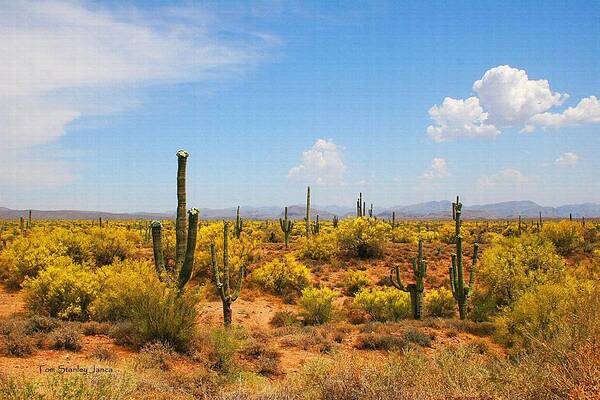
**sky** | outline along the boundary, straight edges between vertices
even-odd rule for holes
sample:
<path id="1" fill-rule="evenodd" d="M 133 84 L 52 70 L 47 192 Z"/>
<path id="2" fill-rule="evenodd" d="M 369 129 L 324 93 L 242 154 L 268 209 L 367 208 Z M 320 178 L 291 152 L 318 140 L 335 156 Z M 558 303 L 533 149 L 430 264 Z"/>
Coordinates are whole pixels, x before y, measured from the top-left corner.
<path id="1" fill-rule="evenodd" d="M 529 199 L 547 206 L 600 201 L 600 17 L 598 1 L 556 2 L 524 2 L 266 1 L 43 1 L 0 1 L 0 206 L 22 209 L 67 209 L 117 211 L 170 211 L 176 207 L 176 151 L 188 150 L 188 207 L 279 206 L 303 203 L 307 184 L 311 186 L 313 204 L 354 206 L 359 191 L 378 208 L 452 198 L 459 194 L 466 205 Z"/>

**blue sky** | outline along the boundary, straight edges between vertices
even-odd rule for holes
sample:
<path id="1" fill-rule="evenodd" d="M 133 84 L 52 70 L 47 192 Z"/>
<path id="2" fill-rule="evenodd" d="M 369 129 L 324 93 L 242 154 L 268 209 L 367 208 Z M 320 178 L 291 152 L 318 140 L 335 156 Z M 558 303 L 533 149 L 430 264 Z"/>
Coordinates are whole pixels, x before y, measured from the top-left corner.
<path id="1" fill-rule="evenodd" d="M 163 211 L 175 208 L 176 150 L 188 149 L 188 205 L 215 208 L 238 205 L 281 205 L 302 203 L 307 183 L 313 187 L 313 203 L 353 205 L 359 190 L 378 207 L 452 198 L 458 193 L 467 204 L 528 199 L 547 205 L 600 201 L 599 167 L 600 125 L 600 5 L 596 2 L 413 2 L 153 2 L 13 2 L 0 4 L 0 56 L 9 62 L 0 67 L 0 151 L 0 207 L 124 211 Z"/>

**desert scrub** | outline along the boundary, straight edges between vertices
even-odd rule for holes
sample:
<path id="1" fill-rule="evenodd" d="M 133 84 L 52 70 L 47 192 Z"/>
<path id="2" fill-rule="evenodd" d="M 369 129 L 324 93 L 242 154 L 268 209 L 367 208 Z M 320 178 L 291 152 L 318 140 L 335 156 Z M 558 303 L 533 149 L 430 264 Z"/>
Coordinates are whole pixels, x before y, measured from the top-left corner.
<path id="1" fill-rule="evenodd" d="M 239 328 L 216 328 L 209 332 L 208 337 L 204 338 L 209 347 L 209 352 L 208 356 L 211 363 L 212 368 L 216 369 L 222 372 L 228 373 L 233 371 L 236 367 L 235 358 L 243 343 L 245 336 L 245 332 Z"/>
<path id="2" fill-rule="evenodd" d="M 579 222 L 573 222 L 565 220 L 558 222 L 545 222 L 541 231 L 541 236 L 552 242 L 556 248 L 558 253 L 563 256 L 568 256 L 579 250 L 583 250 L 585 242 L 585 230 Z"/>
<path id="3" fill-rule="evenodd" d="M 197 334 L 196 318 L 197 314 L 196 307 L 199 296 L 197 290 L 189 290 L 181 294 L 174 288 L 170 288 L 160 284 L 151 285 L 139 289 L 138 295 L 132 297 L 128 318 L 133 328 L 132 337 L 134 343 L 141 344 L 157 341 L 168 344 L 180 353 L 189 350 Z"/>
<path id="4" fill-rule="evenodd" d="M 91 231 L 92 249 L 92 253 L 97 265 L 101 266 L 111 264 L 115 259 L 123 260 L 129 257 L 135 249 L 137 243 L 142 242 L 138 232 L 132 230 L 128 230 L 121 228 L 112 227 L 110 228 L 93 228 Z"/>
<path id="5" fill-rule="evenodd" d="M 288 311 L 278 311 L 274 313 L 274 314 L 270 322 L 271 325 L 275 327 L 282 327 L 295 325 L 299 322 L 296 314 Z"/>
<path id="6" fill-rule="evenodd" d="M 337 255 L 338 249 L 337 237 L 335 232 L 323 232 L 318 235 L 312 235 L 309 239 L 304 238 L 302 241 L 302 256 L 308 259 L 319 261 L 328 261 Z"/>
<path id="7" fill-rule="evenodd" d="M 18 237 L 7 245 L 0 253 L 0 276 L 10 288 L 19 288 L 23 281 L 27 278 L 35 278 L 39 272 L 56 263 L 65 263 L 67 248 L 61 243 L 54 240 L 39 228 L 34 228 L 27 237 L 23 236 Z"/>
<path id="8" fill-rule="evenodd" d="M 153 290 L 162 291 L 164 288 L 159 279 L 156 273 L 154 265 L 149 260 L 130 260 L 120 261 L 116 260 L 113 264 L 105 266 L 98 270 L 98 276 L 100 288 L 96 297 L 90 306 L 90 312 L 93 319 L 99 321 L 119 321 L 124 320 L 130 317 L 131 305 L 134 297 L 139 296 L 139 293 L 149 293 Z"/>
<path id="9" fill-rule="evenodd" d="M 307 288 L 302 291 L 302 296 L 299 302 L 302 309 L 301 315 L 304 319 L 304 323 L 308 325 L 320 325 L 330 320 L 333 309 L 333 299 L 341 295 L 336 291 L 335 291 L 325 287 L 320 289 L 314 288 Z"/>
<path id="10" fill-rule="evenodd" d="M 499 309 L 512 303 L 531 287 L 543 283 L 560 281 L 564 275 L 565 264 L 563 259 L 556 253 L 554 246 L 550 242 L 533 235 L 524 235 L 520 237 L 498 237 L 492 246 L 483 253 L 477 272 L 478 289 L 473 298 L 473 303 L 475 314 L 481 314 L 481 319 L 485 319 L 497 313 Z M 478 312 L 477 308 L 485 308 L 487 312 Z"/>
<path id="11" fill-rule="evenodd" d="M 50 347 L 56 350 L 67 350 L 76 352 L 82 349 L 81 340 L 82 335 L 75 326 L 68 325 L 64 325 L 50 333 L 48 338 Z"/>
<path id="12" fill-rule="evenodd" d="M 27 356 L 33 353 L 35 349 L 35 342 L 32 337 L 28 336 L 26 324 L 19 320 L 2 320 L 0 323 L 0 354 L 8 356 L 22 357 Z"/>
<path id="13" fill-rule="evenodd" d="M 92 249 L 93 245 L 91 236 L 87 233 L 80 229 L 74 229 L 56 228 L 51 232 L 50 236 L 52 240 L 61 243 L 65 248 L 65 255 L 69 256 L 76 263 L 80 264 L 92 261 L 94 260 Z"/>
<path id="14" fill-rule="evenodd" d="M 408 317 L 411 312 L 410 297 L 408 293 L 391 288 L 385 288 L 383 289 L 363 289 L 354 297 L 354 304 L 367 312 L 372 319 L 376 321 L 397 321 Z"/>
<path id="15" fill-rule="evenodd" d="M 390 228 L 388 224 L 382 221 L 371 218 L 346 219 L 340 222 L 337 232 L 340 249 L 349 256 L 356 257 L 361 259 L 376 258 L 383 256 L 385 241 Z"/>
<path id="16" fill-rule="evenodd" d="M 349 271 L 346 275 L 343 282 L 344 286 L 346 290 L 349 295 L 354 295 L 364 288 L 372 285 L 373 283 L 366 271 Z"/>
<path id="17" fill-rule="evenodd" d="M 390 334 L 368 333 L 363 333 L 357 337 L 355 347 L 359 349 L 368 350 L 384 350 L 388 351 L 397 350 L 401 350 L 405 348 L 407 344 L 406 340 L 402 337 Z"/>
<path id="18" fill-rule="evenodd" d="M 431 289 L 426 292 L 424 298 L 424 308 L 426 316 L 435 317 L 440 317 L 449 318 L 455 316 L 455 309 L 456 309 L 452 292 L 446 288 L 443 287 L 438 289 Z"/>
<path id="19" fill-rule="evenodd" d="M 176 353 L 170 345 L 157 341 L 148 343 L 141 348 L 139 352 L 134 358 L 133 363 L 133 367 L 135 370 L 156 369 L 166 371 L 170 370 L 172 367 L 176 357 Z"/>
<path id="20" fill-rule="evenodd" d="M 251 283 L 269 292 L 279 295 L 299 294 L 305 288 L 310 285 L 311 275 L 310 270 L 304 265 L 297 261 L 293 255 L 287 255 L 282 258 L 274 260 L 265 264 L 251 272 Z"/>
<path id="21" fill-rule="evenodd" d="M 29 310 L 38 314 L 66 320 L 85 320 L 89 318 L 89 306 L 97 295 L 100 287 L 97 275 L 89 265 L 75 265 L 69 257 L 62 257 L 55 260 L 53 264 L 40 272 L 36 278 L 27 278 L 23 284 L 26 305 Z"/>

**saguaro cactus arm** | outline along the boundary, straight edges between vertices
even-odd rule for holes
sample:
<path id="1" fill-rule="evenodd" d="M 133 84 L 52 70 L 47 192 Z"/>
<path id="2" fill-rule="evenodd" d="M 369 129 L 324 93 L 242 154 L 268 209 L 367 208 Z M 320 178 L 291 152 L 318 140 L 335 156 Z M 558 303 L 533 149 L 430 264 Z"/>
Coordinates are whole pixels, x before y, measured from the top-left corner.
<path id="1" fill-rule="evenodd" d="M 197 208 L 193 208 L 188 211 L 188 224 L 187 241 L 185 259 L 179 274 L 178 288 L 181 291 L 190 279 L 193 270 L 195 254 L 196 242 L 198 227 L 198 220 L 199 212 Z"/>
<path id="2" fill-rule="evenodd" d="M 407 292 L 408 291 L 404 286 L 401 279 L 400 274 L 399 266 L 395 265 L 390 271 L 390 280 L 393 286 L 400 290 Z"/>
<path id="3" fill-rule="evenodd" d="M 222 301 L 226 301 L 226 297 L 223 289 L 223 285 L 220 278 L 220 274 L 217 262 L 215 245 L 214 243 L 210 245 L 211 257 L 211 262 L 213 277 L 217 290 Z"/>
<path id="4" fill-rule="evenodd" d="M 162 244 L 162 224 L 158 221 L 152 221 L 151 228 L 153 247 L 154 260 L 156 271 L 159 276 L 165 271 L 164 258 Z"/>

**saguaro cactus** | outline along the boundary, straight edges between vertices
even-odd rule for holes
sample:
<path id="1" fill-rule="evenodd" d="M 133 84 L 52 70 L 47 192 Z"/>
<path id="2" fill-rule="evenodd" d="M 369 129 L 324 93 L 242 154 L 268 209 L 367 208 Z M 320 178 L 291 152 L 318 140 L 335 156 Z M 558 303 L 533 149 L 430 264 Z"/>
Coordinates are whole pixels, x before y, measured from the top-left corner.
<path id="1" fill-rule="evenodd" d="M 293 228 L 294 223 L 289 219 L 288 218 L 288 207 L 285 207 L 284 212 L 284 217 L 283 219 L 279 218 L 280 227 L 284 234 L 285 247 L 288 248 L 289 244 L 289 238 Z"/>
<path id="2" fill-rule="evenodd" d="M 227 328 L 231 325 L 232 319 L 232 315 L 231 304 L 236 301 L 240 294 L 242 283 L 245 273 L 245 267 L 242 263 L 240 267 L 239 273 L 235 289 L 232 292 L 230 285 L 230 276 L 228 252 L 228 223 L 224 221 L 223 236 L 223 279 L 221 280 L 216 254 L 215 243 L 211 244 L 211 262 L 214 280 L 217 290 L 222 301 L 223 310 L 224 324 Z"/>
<path id="3" fill-rule="evenodd" d="M 307 189 L 306 211 L 305 223 L 306 225 L 306 234 L 307 238 L 309 238 L 311 233 L 310 210 L 310 186 L 308 186 Z"/>
<path id="4" fill-rule="evenodd" d="M 395 229 L 396 225 L 395 215 L 395 211 L 392 211 L 392 220 L 391 225 L 392 229 Z"/>
<path id="5" fill-rule="evenodd" d="M 458 305 L 460 319 L 466 318 L 466 308 L 468 299 L 473 289 L 475 281 L 475 272 L 478 255 L 478 245 L 476 242 L 474 245 L 472 260 L 472 264 L 469 275 L 469 283 L 467 287 L 464 281 L 463 262 L 461 224 L 462 205 L 457 195 L 456 203 L 453 203 L 453 219 L 455 222 L 456 240 L 455 238 L 456 248 L 456 253 L 452 255 L 452 263 L 449 269 L 449 277 L 453 296 Z"/>
<path id="6" fill-rule="evenodd" d="M 316 219 L 311 226 L 312 232 L 314 235 L 318 235 L 320 231 L 320 228 L 319 215 L 316 215 Z"/>
<path id="7" fill-rule="evenodd" d="M 243 229 L 243 221 L 241 217 L 240 216 L 240 206 L 237 207 L 236 215 L 236 219 L 234 227 L 234 235 L 239 239 Z"/>
<path id="8" fill-rule="evenodd" d="M 30 229 L 32 226 L 32 212 L 31 208 L 28 212 L 27 229 Z"/>
<path id="9" fill-rule="evenodd" d="M 186 221 L 186 163 L 189 155 L 186 151 L 180 150 L 177 154 L 178 160 L 177 183 L 177 196 L 178 200 L 176 226 L 176 251 L 175 268 L 178 275 L 177 284 L 179 291 L 182 292 L 185 286 L 191 277 L 194 261 L 198 223 L 199 210 L 195 208 L 189 209 Z M 160 276 L 165 271 L 164 258 L 162 244 L 162 224 L 158 221 L 153 221 L 151 224 L 154 258 L 156 270 Z"/>
<path id="10" fill-rule="evenodd" d="M 410 261 L 412 262 L 413 275 L 415 279 L 415 283 L 404 286 L 401 280 L 400 275 L 399 266 L 396 266 L 390 270 L 390 280 L 394 287 L 410 294 L 412 311 L 414 319 L 421 319 L 422 315 L 422 309 L 424 286 L 424 278 L 426 275 L 427 267 L 427 263 L 423 255 L 423 241 L 419 239 L 418 250 L 418 256 Z"/>
<path id="11" fill-rule="evenodd" d="M 337 228 L 339 223 L 339 217 L 338 219 L 337 215 L 334 215 L 332 220 L 333 228 Z"/>
<path id="12" fill-rule="evenodd" d="M 371 202 L 370 207 L 368 211 L 369 217 L 370 218 L 374 217 L 373 216 L 373 205 Z"/>

